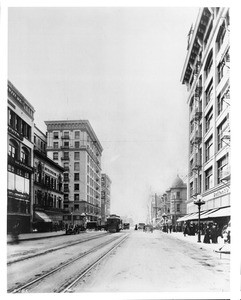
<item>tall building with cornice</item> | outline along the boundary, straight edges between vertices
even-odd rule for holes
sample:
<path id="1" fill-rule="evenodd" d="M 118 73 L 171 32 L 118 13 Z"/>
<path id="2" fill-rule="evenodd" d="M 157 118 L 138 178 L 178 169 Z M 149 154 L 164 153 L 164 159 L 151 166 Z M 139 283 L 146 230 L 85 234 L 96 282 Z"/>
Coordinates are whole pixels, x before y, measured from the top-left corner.
<path id="1" fill-rule="evenodd" d="M 111 195 L 110 197 L 111 191 L 111 181 L 108 175 L 106 174 L 101 174 L 101 222 L 104 224 L 106 222 L 106 218 L 110 215 L 110 211 Z"/>
<path id="2" fill-rule="evenodd" d="M 64 216 L 64 222 L 69 223 L 80 224 L 84 217 L 88 221 L 98 221 L 101 217 L 101 157 L 103 149 L 95 133 L 88 120 L 61 120 L 59 121 L 46 121 L 47 129 L 47 152 L 49 157 L 64 168 L 63 181 L 64 203 L 64 208 L 66 212 Z"/>
<path id="3" fill-rule="evenodd" d="M 192 214 L 198 210 L 194 202 L 199 199 L 206 201 L 201 208 L 201 220 L 214 220 L 218 222 L 227 222 L 230 216 L 230 129 L 229 122 L 230 100 L 230 82 L 229 78 L 230 64 L 230 46 L 229 37 L 230 29 L 229 8 L 215 7 L 217 8 L 201 8 L 194 27 L 190 30 L 186 57 L 181 78 L 181 82 L 187 86 L 188 94 L 187 100 L 189 112 L 189 156 L 188 163 L 189 167 L 188 182 L 187 212 L 190 216 L 181 220 L 186 220 L 197 219 L 197 215 Z"/>
<path id="4" fill-rule="evenodd" d="M 31 228 L 33 211 L 33 205 L 32 201 L 33 197 L 33 150 L 34 146 L 33 141 L 34 117 L 34 108 L 9 80 L 8 83 L 8 148 L 7 197 L 7 231 L 12 233 L 13 226 L 19 224 L 19 232 L 30 232 Z"/>

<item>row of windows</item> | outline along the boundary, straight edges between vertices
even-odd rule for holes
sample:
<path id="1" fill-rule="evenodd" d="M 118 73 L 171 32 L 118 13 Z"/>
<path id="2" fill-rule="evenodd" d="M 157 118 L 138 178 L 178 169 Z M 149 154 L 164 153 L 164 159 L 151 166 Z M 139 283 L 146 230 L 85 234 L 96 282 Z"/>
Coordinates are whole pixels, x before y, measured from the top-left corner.
<path id="1" fill-rule="evenodd" d="M 13 111 L 9 108 L 8 109 L 8 125 L 16 131 L 21 135 L 29 140 L 31 140 L 31 126 L 29 125 Z"/>
<path id="2" fill-rule="evenodd" d="M 9 142 L 8 151 L 8 155 L 16 160 L 20 160 L 23 164 L 30 166 L 31 165 L 30 160 L 30 150 L 26 147 L 25 146 L 21 147 L 13 140 L 10 140 Z"/>
<path id="3" fill-rule="evenodd" d="M 60 132 L 56 131 L 54 131 L 53 134 L 53 139 L 59 139 L 60 137 Z M 68 131 L 63 131 L 63 133 L 62 137 L 67 138 L 71 137 L 70 136 L 70 132 Z M 74 137 L 75 139 L 79 139 L 80 137 L 80 131 L 74 131 Z"/>
<path id="4" fill-rule="evenodd" d="M 228 159 L 228 155 L 226 155 L 223 157 L 218 161 L 217 162 L 217 184 L 219 184 L 223 181 L 221 181 L 223 174 L 224 171 L 227 170 L 229 164 Z M 204 190 L 206 191 L 214 187 L 213 167 L 211 167 L 204 171 Z M 198 179 L 196 177 L 195 181 L 196 180 L 195 184 L 196 186 L 196 190 L 199 194 L 201 191 L 201 184 L 202 186 L 201 180 L 201 176 L 200 174 Z M 193 182 L 191 182 L 190 185 L 190 191 L 191 195 L 193 195 L 194 189 Z"/>

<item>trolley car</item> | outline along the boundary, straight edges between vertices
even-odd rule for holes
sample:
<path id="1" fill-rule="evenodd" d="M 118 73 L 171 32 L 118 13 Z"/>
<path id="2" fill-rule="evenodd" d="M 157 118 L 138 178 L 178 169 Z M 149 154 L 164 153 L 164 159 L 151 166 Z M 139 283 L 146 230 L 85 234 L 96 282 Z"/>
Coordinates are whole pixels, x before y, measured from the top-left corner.
<path id="1" fill-rule="evenodd" d="M 107 224 L 106 228 L 108 232 L 114 233 L 119 232 L 122 228 L 122 221 L 120 217 L 120 216 L 113 214 L 111 215 L 107 218 Z"/>

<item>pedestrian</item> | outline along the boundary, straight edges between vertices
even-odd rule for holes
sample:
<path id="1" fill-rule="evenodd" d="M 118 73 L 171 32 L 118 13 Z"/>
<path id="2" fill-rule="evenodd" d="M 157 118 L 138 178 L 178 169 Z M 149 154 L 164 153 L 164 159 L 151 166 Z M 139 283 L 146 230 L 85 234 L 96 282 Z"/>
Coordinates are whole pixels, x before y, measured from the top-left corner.
<path id="1" fill-rule="evenodd" d="M 135 230 L 137 230 L 137 223 L 135 226 Z"/>
<path id="2" fill-rule="evenodd" d="M 211 233 L 212 223 L 209 223 L 207 229 L 206 227 L 204 238 L 203 243 L 210 243 L 211 237 Z"/>
<path id="3" fill-rule="evenodd" d="M 170 234 L 172 231 L 172 225 L 170 225 L 169 228 Z"/>
<path id="4" fill-rule="evenodd" d="M 217 243 L 218 233 L 217 225 L 218 224 L 214 223 L 211 228 L 211 237 L 212 243 L 216 243 L 215 244 Z"/>
<path id="5" fill-rule="evenodd" d="M 188 233 L 188 227 L 186 222 L 184 222 L 183 227 L 183 233 L 185 237 Z"/>

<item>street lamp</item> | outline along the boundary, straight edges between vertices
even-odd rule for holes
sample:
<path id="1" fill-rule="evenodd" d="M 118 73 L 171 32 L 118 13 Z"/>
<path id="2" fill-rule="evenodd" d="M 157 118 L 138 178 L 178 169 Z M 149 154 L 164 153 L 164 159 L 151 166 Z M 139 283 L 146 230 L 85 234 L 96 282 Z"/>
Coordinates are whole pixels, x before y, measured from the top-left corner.
<path id="1" fill-rule="evenodd" d="M 202 205 L 206 203 L 204 202 L 206 201 L 202 200 L 202 196 L 200 195 L 198 195 L 196 200 L 194 200 L 194 204 L 198 206 L 198 242 L 201 242 L 201 238 L 200 225 L 200 210 Z"/>

